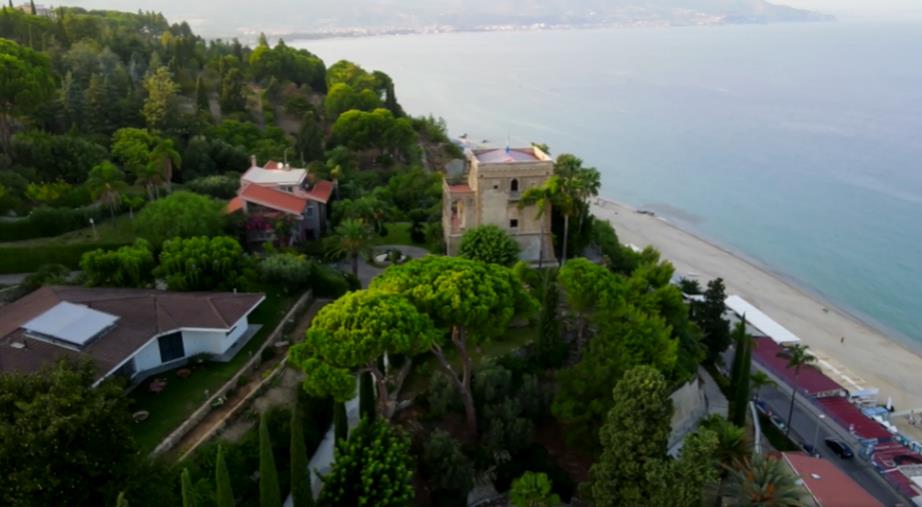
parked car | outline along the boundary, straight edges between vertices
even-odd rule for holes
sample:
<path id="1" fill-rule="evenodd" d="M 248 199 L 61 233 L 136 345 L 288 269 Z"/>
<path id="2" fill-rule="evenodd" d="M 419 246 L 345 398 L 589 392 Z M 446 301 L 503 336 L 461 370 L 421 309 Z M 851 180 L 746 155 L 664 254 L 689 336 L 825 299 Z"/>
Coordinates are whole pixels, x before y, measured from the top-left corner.
<path id="1" fill-rule="evenodd" d="M 825 441 L 826 446 L 830 448 L 834 453 L 844 459 L 850 459 L 854 457 L 854 454 L 850 447 L 844 442 L 830 438 L 826 438 Z"/>
<path id="2" fill-rule="evenodd" d="M 802 447 L 804 451 L 805 452 L 810 455 L 817 458 L 820 458 L 821 456 L 820 452 L 813 445 L 809 444 L 803 444 Z"/>

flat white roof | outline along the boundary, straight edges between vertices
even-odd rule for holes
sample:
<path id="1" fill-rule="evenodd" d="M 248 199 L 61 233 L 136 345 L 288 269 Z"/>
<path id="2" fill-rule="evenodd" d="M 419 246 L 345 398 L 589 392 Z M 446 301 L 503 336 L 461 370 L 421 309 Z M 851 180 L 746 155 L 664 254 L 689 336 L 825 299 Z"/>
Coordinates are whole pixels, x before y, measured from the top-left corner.
<path id="1" fill-rule="evenodd" d="M 29 332 L 67 342 L 81 348 L 90 341 L 115 323 L 119 317 L 92 309 L 84 305 L 75 304 L 65 301 L 58 304 L 23 325 L 24 329 Z"/>
<path id="2" fill-rule="evenodd" d="M 800 339 L 787 329 L 741 297 L 737 295 L 731 295 L 726 298 L 725 303 L 728 308 L 741 317 L 745 315 L 747 323 L 756 328 L 778 344 L 800 343 Z"/>
<path id="3" fill-rule="evenodd" d="M 242 177 L 243 180 L 260 185 L 275 185 L 279 186 L 284 185 L 299 185 L 306 177 L 306 169 L 266 169 L 255 166 L 247 170 Z"/>

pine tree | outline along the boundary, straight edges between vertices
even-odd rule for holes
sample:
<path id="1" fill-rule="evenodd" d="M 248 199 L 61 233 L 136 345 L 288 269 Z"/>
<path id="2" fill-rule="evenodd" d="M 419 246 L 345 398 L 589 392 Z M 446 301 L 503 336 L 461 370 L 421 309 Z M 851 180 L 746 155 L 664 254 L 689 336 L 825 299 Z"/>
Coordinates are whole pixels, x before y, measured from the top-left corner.
<path id="1" fill-rule="evenodd" d="M 337 442 L 348 439 L 348 418 L 345 403 L 338 402 L 334 404 L 334 429 L 335 441 Z"/>
<path id="2" fill-rule="evenodd" d="M 375 401 L 374 384 L 371 372 L 366 371 L 361 374 L 360 381 L 359 401 L 360 417 L 363 418 L 374 419 L 376 410 L 375 405 Z"/>
<path id="3" fill-rule="evenodd" d="M 740 427 L 745 427 L 746 415 L 750 394 L 750 379 L 751 359 L 752 339 L 746 332 L 746 322 L 745 317 L 738 324 L 734 333 L 734 339 L 736 347 L 732 368 L 731 385 L 734 394 L 730 404 L 730 421 Z"/>
<path id="4" fill-rule="evenodd" d="M 291 429 L 290 458 L 291 488 L 291 494 L 294 507 L 313 507 L 314 504 L 310 482 L 310 473 L 308 469 L 307 454 L 304 437 L 300 405 L 296 402 L 292 408 Z"/>
<path id="5" fill-rule="evenodd" d="M 216 503 L 217 507 L 235 507 L 235 502 L 232 489 L 231 480 L 224 456 L 224 450 L 223 446 L 219 444 L 217 454 L 215 471 L 216 477 Z"/>
<path id="6" fill-rule="evenodd" d="M 72 73 L 68 71 L 62 81 L 59 93 L 59 100 L 61 104 L 62 120 L 65 128 L 68 129 L 78 127 L 81 121 L 83 114 L 83 101 L 84 93 L 79 84 L 73 77 Z"/>
<path id="7" fill-rule="evenodd" d="M 183 507 L 196 507 L 196 500 L 190 474 L 188 469 L 184 468 L 181 474 L 181 489 L 182 503 Z"/>
<path id="8" fill-rule="evenodd" d="M 264 413 L 260 418 L 259 433 L 259 477 L 260 507 L 281 507 L 282 503 L 279 483 L 276 466 L 274 460 L 273 451 L 270 440 L 267 420 Z"/>
<path id="9" fill-rule="evenodd" d="M 126 498 L 125 495 L 124 491 L 120 492 L 117 498 L 116 507 L 129 507 L 129 503 Z"/>

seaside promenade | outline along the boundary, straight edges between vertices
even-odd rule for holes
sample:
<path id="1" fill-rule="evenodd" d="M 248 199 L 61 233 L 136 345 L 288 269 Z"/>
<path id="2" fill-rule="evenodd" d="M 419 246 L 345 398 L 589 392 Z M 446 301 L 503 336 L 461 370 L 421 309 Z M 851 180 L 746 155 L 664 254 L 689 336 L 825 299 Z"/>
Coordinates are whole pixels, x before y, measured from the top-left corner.
<path id="1" fill-rule="evenodd" d="M 638 213 L 632 208 L 609 200 L 597 199 L 592 205 L 593 215 L 611 222 L 622 243 L 630 243 L 642 247 L 649 245 L 656 247 L 676 268 L 678 274 L 695 278 L 704 284 L 709 280 L 718 277 L 724 278 L 728 294 L 738 294 L 794 333 L 823 361 L 818 365 L 829 375 L 845 385 L 841 378 L 843 374 L 859 385 L 848 385 L 849 390 L 879 388 L 879 400 L 883 402 L 890 398 L 898 411 L 914 409 L 916 413 L 922 413 L 922 356 L 863 322 L 793 285 L 779 276 L 743 258 L 678 228 L 657 217 Z"/>

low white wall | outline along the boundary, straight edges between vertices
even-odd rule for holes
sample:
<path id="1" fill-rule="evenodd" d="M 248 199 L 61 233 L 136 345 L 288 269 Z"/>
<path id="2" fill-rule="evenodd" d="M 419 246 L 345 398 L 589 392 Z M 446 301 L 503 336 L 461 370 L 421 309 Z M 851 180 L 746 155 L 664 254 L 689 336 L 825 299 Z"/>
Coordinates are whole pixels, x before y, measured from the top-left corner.
<path id="1" fill-rule="evenodd" d="M 154 339 L 134 355 L 135 369 L 136 373 L 142 373 L 147 370 L 155 368 L 161 365 L 161 359 L 158 340 Z"/>

